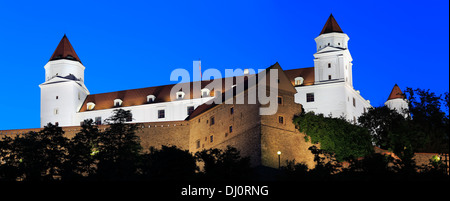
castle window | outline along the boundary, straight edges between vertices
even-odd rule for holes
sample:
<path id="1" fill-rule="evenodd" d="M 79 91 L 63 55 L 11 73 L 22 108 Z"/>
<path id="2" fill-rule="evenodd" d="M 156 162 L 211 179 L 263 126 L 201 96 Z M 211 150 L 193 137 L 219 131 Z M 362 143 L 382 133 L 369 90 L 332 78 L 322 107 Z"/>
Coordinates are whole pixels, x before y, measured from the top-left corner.
<path id="1" fill-rule="evenodd" d="M 307 93 L 306 96 L 306 101 L 309 102 L 314 102 L 315 101 L 314 94 L 315 93 Z"/>
<path id="2" fill-rule="evenodd" d="M 95 117 L 95 124 L 97 125 L 101 125 L 102 123 L 101 117 Z"/>
<path id="3" fill-rule="evenodd" d="M 215 121 L 214 116 L 210 118 L 210 125 L 214 125 L 215 123 Z"/>
<path id="4" fill-rule="evenodd" d="M 230 109 L 230 113 L 231 115 L 234 114 L 234 107 L 231 107 Z"/>
<path id="5" fill-rule="evenodd" d="M 284 117 L 282 116 L 278 116 L 278 122 L 281 124 L 285 123 L 284 122 Z"/>
<path id="6" fill-rule="evenodd" d="M 328 79 L 331 80 L 332 76 L 330 75 L 328 75 Z"/>
<path id="7" fill-rule="evenodd" d="M 80 100 L 81 99 L 80 92 L 78 92 L 78 100 Z"/>
<path id="8" fill-rule="evenodd" d="M 150 103 L 154 102 L 156 97 L 153 95 L 148 95 L 147 98 L 147 103 Z"/>
<path id="9" fill-rule="evenodd" d="M 357 99 L 353 98 L 353 106 L 356 107 L 356 100 Z"/>
<path id="10" fill-rule="evenodd" d="M 187 109 L 187 115 L 191 115 L 194 110 L 194 106 L 188 106 Z"/>
<path id="11" fill-rule="evenodd" d="M 115 99 L 114 102 L 114 107 L 118 107 L 122 106 L 122 102 L 124 102 L 120 99 Z"/>
<path id="12" fill-rule="evenodd" d="M 210 141 L 212 144 L 214 140 L 214 136 L 212 134 L 210 137 Z"/>
<path id="13" fill-rule="evenodd" d="M 177 92 L 176 93 L 176 98 L 177 100 L 181 100 L 184 99 L 185 93 L 181 91 Z"/>
<path id="14" fill-rule="evenodd" d="M 328 63 L 328 68 L 331 68 L 331 63 Z"/>
<path id="15" fill-rule="evenodd" d="M 337 44 L 340 45 L 340 43 Z"/>
<path id="16" fill-rule="evenodd" d="M 58 96 L 56 96 L 56 99 L 58 99 Z"/>
<path id="17" fill-rule="evenodd" d="M 297 77 L 293 80 L 295 80 L 295 86 L 298 86 L 303 84 L 304 78 L 302 77 Z"/>
<path id="18" fill-rule="evenodd" d="M 328 46 L 330 46 L 330 43 L 328 43 Z"/>
<path id="19" fill-rule="evenodd" d="M 93 110 L 95 106 L 95 103 L 91 102 L 88 102 L 87 105 L 87 110 Z"/>
<path id="20" fill-rule="evenodd" d="M 279 96 L 278 96 L 277 100 L 278 98 L 278 104 L 281 105 L 283 104 L 283 97 Z"/>
<path id="21" fill-rule="evenodd" d="M 158 110 L 158 119 L 166 118 L 165 117 L 165 111 L 163 108 L 162 110 Z"/>
<path id="22" fill-rule="evenodd" d="M 58 115 L 59 111 L 58 107 L 57 109 L 56 107 L 54 110 L 54 115 Z"/>
<path id="23" fill-rule="evenodd" d="M 205 88 L 201 89 L 201 96 L 204 97 L 208 97 L 210 93 L 210 90 L 208 88 Z"/>
<path id="24" fill-rule="evenodd" d="M 229 126 L 229 133 L 232 133 L 233 131 L 233 127 L 231 126 Z"/>
<path id="25" fill-rule="evenodd" d="M 200 140 L 197 140 L 196 143 L 196 148 L 199 149 L 200 147 Z"/>

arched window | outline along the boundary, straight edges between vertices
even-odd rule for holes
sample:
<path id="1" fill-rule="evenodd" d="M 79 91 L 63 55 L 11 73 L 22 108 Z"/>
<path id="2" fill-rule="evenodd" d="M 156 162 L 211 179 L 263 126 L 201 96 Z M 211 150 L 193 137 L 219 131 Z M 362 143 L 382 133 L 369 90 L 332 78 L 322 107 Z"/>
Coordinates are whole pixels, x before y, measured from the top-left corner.
<path id="1" fill-rule="evenodd" d="M 205 88 L 201 89 L 201 96 L 204 97 L 209 97 L 210 93 L 210 90 L 208 88 Z"/>
<path id="2" fill-rule="evenodd" d="M 118 107 L 122 106 L 123 101 L 120 99 L 115 99 L 114 102 L 114 107 Z"/>
<path id="3" fill-rule="evenodd" d="M 186 94 L 182 91 L 178 91 L 177 93 L 176 91 L 176 98 L 177 100 L 181 100 L 184 99 L 185 95 Z"/>
<path id="4" fill-rule="evenodd" d="M 88 102 L 87 105 L 87 110 L 93 110 L 95 106 L 95 103 L 91 102 Z"/>
<path id="5" fill-rule="evenodd" d="M 304 80 L 304 78 L 302 77 L 297 77 L 293 80 L 295 81 L 295 86 L 299 86 L 303 84 Z"/>
<path id="6" fill-rule="evenodd" d="M 154 102 L 156 97 L 153 95 L 148 95 L 147 98 L 147 103 L 150 103 Z"/>

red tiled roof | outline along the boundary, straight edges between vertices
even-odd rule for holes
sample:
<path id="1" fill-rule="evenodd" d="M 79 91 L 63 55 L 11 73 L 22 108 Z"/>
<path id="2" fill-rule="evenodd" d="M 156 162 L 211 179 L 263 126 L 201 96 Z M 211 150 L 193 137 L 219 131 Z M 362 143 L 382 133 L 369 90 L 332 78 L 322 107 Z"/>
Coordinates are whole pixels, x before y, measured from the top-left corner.
<path id="1" fill-rule="evenodd" d="M 401 90 L 397 84 L 396 83 L 392 90 L 388 98 L 388 100 L 396 99 L 398 98 L 405 99 L 405 95 L 403 94 Z"/>
<path id="2" fill-rule="evenodd" d="M 170 93 L 172 89 L 176 84 L 171 84 L 169 85 L 158 86 L 143 88 L 135 89 L 112 92 L 88 95 L 79 111 L 82 112 L 88 111 L 87 108 L 87 103 L 92 102 L 96 105 L 93 110 L 98 110 L 114 108 L 114 99 L 120 99 L 123 101 L 121 107 L 140 105 L 147 104 L 147 95 L 155 95 L 155 100 L 151 103 L 170 102 L 171 100 Z M 187 93 L 185 96 L 185 99 L 192 98 L 201 98 L 201 91 L 193 90 L 193 85 L 200 83 L 201 90 L 213 81 L 211 79 L 206 81 L 201 81 L 185 83 L 190 85 L 190 97 Z M 222 83 L 222 87 L 221 92 L 225 91 L 225 79 L 221 78 Z M 210 91 L 210 96 L 214 96 L 214 91 Z M 236 78 L 233 78 L 233 83 L 236 83 Z"/>
<path id="3" fill-rule="evenodd" d="M 321 32 L 320 35 L 323 34 L 335 32 L 340 33 L 344 33 L 331 13 Z"/>
<path id="4" fill-rule="evenodd" d="M 64 35 L 54 52 L 51 57 L 49 61 L 63 59 L 67 59 L 77 61 L 81 63 L 80 59 L 79 58 L 73 48 L 66 35 Z"/>
<path id="5" fill-rule="evenodd" d="M 154 95 L 155 99 L 152 103 L 171 102 L 170 93 L 175 84 L 169 84 L 171 85 L 166 85 L 143 88 L 127 90 L 112 92 L 88 95 L 79 111 L 80 112 L 87 112 L 87 103 L 92 102 L 95 104 L 93 111 L 98 110 L 114 108 L 114 99 L 120 99 L 123 101 L 121 107 L 133 106 L 147 104 L 147 95 Z M 304 79 L 304 85 L 312 85 L 314 82 L 314 66 L 309 68 L 307 68 L 288 70 L 284 71 L 286 75 L 293 85 L 296 77 L 302 76 Z M 193 91 L 193 85 L 200 83 L 202 89 L 212 82 L 212 79 L 207 81 L 198 81 L 189 83 L 190 87 L 190 97 L 187 93 L 185 99 L 192 98 L 201 98 L 201 91 Z M 200 114 L 216 105 L 215 103 L 206 103 L 197 107 L 188 118 L 191 118 Z M 222 88 L 220 91 L 222 94 L 222 98 L 225 98 L 224 92 L 232 86 L 225 86 L 225 78 L 219 78 L 222 83 Z M 244 76 L 245 90 L 248 84 L 246 81 L 248 77 Z M 237 79 L 234 76 L 233 83 L 236 84 Z M 214 97 L 214 91 L 211 91 L 210 96 Z M 279 64 L 277 63 L 267 69 Z"/>

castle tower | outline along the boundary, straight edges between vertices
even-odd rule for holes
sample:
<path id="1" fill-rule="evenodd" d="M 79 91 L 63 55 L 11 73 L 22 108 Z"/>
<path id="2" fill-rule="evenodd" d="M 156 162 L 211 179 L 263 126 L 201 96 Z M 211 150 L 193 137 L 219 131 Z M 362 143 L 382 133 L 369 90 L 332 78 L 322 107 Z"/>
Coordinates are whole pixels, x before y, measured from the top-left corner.
<path id="1" fill-rule="evenodd" d="M 64 35 L 50 59 L 48 63 L 44 66 L 45 70 L 45 82 L 39 85 L 41 89 L 41 118 L 40 126 L 43 127 L 49 123 L 57 124 L 60 126 L 69 126 L 74 125 L 74 114 L 78 111 L 89 92 L 84 83 L 84 67 L 69 41 L 66 35 Z"/>
<path id="2" fill-rule="evenodd" d="M 409 114 L 404 110 L 408 110 L 409 108 L 407 100 L 405 96 L 397 84 L 395 84 L 389 96 L 387 101 L 383 104 L 389 108 L 393 110 L 395 110 L 399 113 L 404 115 L 406 118 Z"/>
<path id="3" fill-rule="evenodd" d="M 317 48 L 317 52 L 314 55 L 315 84 L 319 84 L 336 82 L 340 82 L 344 81 L 348 86 L 353 87 L 352 82 L 352 58 L 348 49 L 348 43 L 349 37 L 345 34 L 337 23 L 333 15 L 330 15 L 319 36 L 315 38 Z"/>

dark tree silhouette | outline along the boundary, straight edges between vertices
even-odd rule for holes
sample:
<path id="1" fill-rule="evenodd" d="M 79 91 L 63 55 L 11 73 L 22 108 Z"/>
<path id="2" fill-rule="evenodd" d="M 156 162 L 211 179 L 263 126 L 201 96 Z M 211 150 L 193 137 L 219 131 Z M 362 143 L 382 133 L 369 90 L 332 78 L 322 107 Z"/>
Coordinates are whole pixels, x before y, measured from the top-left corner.
<path id="1" fill-rule="evenodd" d="M 73 180 L 77 179 L 81 179 L 87 177 L 95 175 L 98 161 L 96 158 L 99 148 L 99 142 L 100 132 L 98 128 L 94 123 L 92 119 L 87 119 L 89 120 L 85 120 L 80 131 L 71 139 L 68 148 L 68 155 L 67 160 L 64 164 L 64 174 L 63 179 Z"/>
<path id="2" fill-rule="evenodd" d="M 212 149 L 204 150 L 195 154 L 196 158 L 201 162 L 203 162 L 203 170 L 201 177 L 208 180 L 244 180 L 249 179 L 251 170 L 250 165 L 250 159 L 247 157 L 242 158 L 239 151 L 236 148 L 229 146 L 224 150 L 216 149 Z"/>
<path id="3" fill-rule="evenodd" d="M 162 148 L 158 150 L 153 147 L 150 148 L 149 153 L 142 154 L 142 162 L 141 166 L 142 178 L 149 180 L 190 180 L 194 178 L 196 170 L 198 170 L 195 157 L 187 150 L 182 150 L 174 146 L 162 146 Z"/>
<path id="4" fill-rule="evenodd" d="M 131 124 L 125 123 L 131 116 L 131 112 L 121 109 L 115 109 L 113 115 L 113 116 L 105 120 L 110 126 L 100 135 L 98 143 L 99 143 L 98 152 L 95 157 L 98 159 L 97 172 L 98 178 L 104 180 L 124 180 L 135 179 L 137 168 L 137 163 L 141 149 L 142 149 L 139 138 L 135 133 L 138 128 L 138 124 Z"/>

